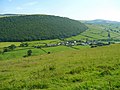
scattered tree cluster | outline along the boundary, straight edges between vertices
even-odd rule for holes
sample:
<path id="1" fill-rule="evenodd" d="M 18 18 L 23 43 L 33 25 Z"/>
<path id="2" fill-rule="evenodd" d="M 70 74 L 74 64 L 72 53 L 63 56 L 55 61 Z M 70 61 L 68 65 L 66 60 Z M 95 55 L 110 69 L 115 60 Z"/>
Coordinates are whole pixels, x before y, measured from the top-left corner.
<path id="1" fill-rule="evenodd" d="M 4 47 L 3 49 L 3 53 L 14 50 L 16 47 L 14 44 L 11 45 L 7 47 Z"/>
<path id="2" fill-rule="evenodd" d="M 28 47 L 28 43 L 24 43 L 22 42 L 19 47 Z"/>

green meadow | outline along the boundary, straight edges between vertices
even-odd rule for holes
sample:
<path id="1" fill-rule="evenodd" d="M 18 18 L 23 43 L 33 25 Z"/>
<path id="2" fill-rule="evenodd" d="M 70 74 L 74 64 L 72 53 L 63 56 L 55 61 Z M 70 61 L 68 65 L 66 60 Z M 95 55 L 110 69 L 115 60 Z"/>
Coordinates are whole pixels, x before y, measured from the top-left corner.
<path id="1" fill-rule="evenodd" d="M 115 26 L 117 25 L 115 25 L 109 26 L 109 24 L 107 25 L 101 25 L 97 24 L 99 25 L 91 24 L 86 24 L 88 28 L 89 29 L 79 35 L 68 38 L 65 39 L 68 40 L 87 40 L 85 39 L 92 40 L 97 40 L 104 39 L 108 39 L 108 31 L 106 31 L 110 29 L 111 39 L 115 40 L 118 39 L 119 41 L 120 37 L 120 27 L 117 27 L 120 25 Z M 107 29 L 107 30 L 104 29 L 108 28 Z M 116 26 L 117 28 L 114 27 Z"/>
<path id="2" fill-rule="evenodd" d="M 78 50 L 74 50 L 62 51 L 54 53 L 49 54 L 45 54 L 23 58 L 16 58 L 7 60 L 1 60 L 0 63 L 0 89 L 3 90 L 42 90 L 40 89 L 47 90 L 119 90 L 120 88 L 120 54 L 120 44 L 115 44 L 113 45 L 100 47 L 94 48 L 86 48 Z"/>
<path id="3" fill-rule="evenodd" d="M 62 45 L 60 46 L 50 47 L 38 48 L 34 48 L 34 46 L 43 46 L 47 44 L 54 44 L 65 41 L 72 40 L 84 40 L 82 41 L 91 40 L 97 40 L 102 39 L 107 40 L 108 38 L 108 32 L 104 29 L 108 27 L 108 25 L 102 26 L 104 25 L 96 25 L 90 24 L 92 25 L 86 24 L 90 28 L 89 29 L 82 33 L 76 36 L 73 36 L 69 38 L 66 38 L 63 40 L 56 39 L 50 40 L 28 41 L 24 42 L 0 42 L 0 90 L 120 90 L 120 44 L 113 44 L 94 48 L 90 48 L 90 46 L 89 45 L 81 46 L 83 45 L 71 46 L 72 47 Z M 113 41 L 119 43 L 119 35 L 120 33 L 115 31 L 119 29 L 119 28 L 116 29 L 115 27 L 111 26 L 112 30 L 110 31 L 111 35 L 111 38 L 113 38 Z M 5 47 L 12 45 L 13 43 L 16 47 L 15 49 L 4 53 L 2 53 Z M 19 47 L 21 43 L 28 43 L 29 47 Z M 23 57 L 28 54 L 27 53 L 28 50 L 32 50 L 32 55 L 27 57 Z M 118 41 L 114 41 L 114 40 L 118 39 Z"/>

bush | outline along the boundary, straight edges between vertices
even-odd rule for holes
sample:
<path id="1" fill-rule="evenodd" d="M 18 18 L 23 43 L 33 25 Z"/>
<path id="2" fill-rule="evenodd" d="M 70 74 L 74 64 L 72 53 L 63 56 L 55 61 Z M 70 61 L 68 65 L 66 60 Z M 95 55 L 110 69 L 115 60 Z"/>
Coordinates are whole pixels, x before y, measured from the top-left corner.
<path id="1" fill-rule="evenodd" d="M 4 47 L 3 49 L 3 53 L 10 51 L 15 49 L 17 47 L 13 44 L 7 47 Z"/>
<path id="2" fill-rule="evenodd" d="M 22 43 L 21 42 L 20 47 L 28 47 L 28 43 Z"/>
<path id="3" fill-rule="evenodd" d="M 6 47 L 3 48 L 3 53 L 10 51 L 10 49 Z"/>
<path id="4" fill-rule="evenodd" d="M 27 53 L 28 56 L 31 56 L 32 54 L 32 50 L 28 50 Z"/>
<path id="5" fill-rule="evenodd" d="M 13 50 L 17 47 L 13 44 L 7 47 L 11 50 Z"/>

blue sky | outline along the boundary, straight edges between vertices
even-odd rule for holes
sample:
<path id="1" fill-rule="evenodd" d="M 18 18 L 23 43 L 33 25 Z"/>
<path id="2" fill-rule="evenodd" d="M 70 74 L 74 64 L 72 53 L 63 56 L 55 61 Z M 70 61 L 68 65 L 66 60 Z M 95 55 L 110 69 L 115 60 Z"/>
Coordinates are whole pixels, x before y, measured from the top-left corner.
<path id="1" fill-rule="evenodd" d="M 78 20 L 85 20 L 102 19 L 117 21 L 120 21 L 120 0 L 0 0 L 0 14 L 12 13 L 13 14 L 44 14 L 55 15 L 60 16 L 67 17 Z"/>

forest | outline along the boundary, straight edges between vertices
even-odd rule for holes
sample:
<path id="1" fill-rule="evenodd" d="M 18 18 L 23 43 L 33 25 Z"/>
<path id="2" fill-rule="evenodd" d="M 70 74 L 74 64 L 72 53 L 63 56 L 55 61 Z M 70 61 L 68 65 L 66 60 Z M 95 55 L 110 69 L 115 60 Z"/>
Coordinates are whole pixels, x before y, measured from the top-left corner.
<path id="1" fill-rule="evenodd" d="M 47 15 L 22 15 L 18 16 L 13 16 L 0 18 L 0 41 L 31 41 L 35 40 L 58 39 L 74 36 L 75 36 L 81 33 L 86 30 L 87 30 L 87 26 L 78 21 L 63 17 Z"/>

